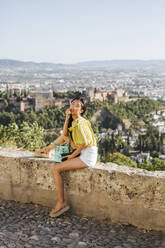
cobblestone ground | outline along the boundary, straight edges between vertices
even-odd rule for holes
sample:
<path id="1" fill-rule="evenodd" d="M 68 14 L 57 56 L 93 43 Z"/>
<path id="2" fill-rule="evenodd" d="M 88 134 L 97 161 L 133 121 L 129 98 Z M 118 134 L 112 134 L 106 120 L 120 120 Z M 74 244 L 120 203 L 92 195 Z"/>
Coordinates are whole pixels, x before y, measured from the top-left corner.
<path id="1" fill-rule="evenodd" d="M 143 248 L 161 248 L 165 247 L 165 234 L 153 231 L 147 232 L 144 230 L 140 230 L 131 226 L 121 226 L 99 223 L 93 220 L 74 216 L 70 211 L 55 219 L 49 217 L 49 213 L 50 209 L 36 205 L 30 204 L 22 204 L 11 201 L 4 201 L 0 200 L 0 248 L 32 248 L 30 247 L 39 248 L 47 248 L 51 247 L 60 248 L 89 248 L 93 247 L 102 248 L 104 247 L 109 248 L 130 248 L 134 247 Z"/>

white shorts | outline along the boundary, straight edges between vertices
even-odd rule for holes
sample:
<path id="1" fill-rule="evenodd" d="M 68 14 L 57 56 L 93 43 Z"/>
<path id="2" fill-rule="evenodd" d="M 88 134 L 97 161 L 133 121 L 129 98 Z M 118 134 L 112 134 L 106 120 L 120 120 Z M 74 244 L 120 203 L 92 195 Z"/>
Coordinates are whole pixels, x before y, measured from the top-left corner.
<path id="1" fill-rule="evenodd" d="M 95 165 L 97 161 L 97 156 L 98 148 L 95 146 L 90 146 L 92 147 L 88 147 L 82 150 L 80 154 L 80 157 L 79 157 L 84 163 L 90 167 L 96 166 Z"/>

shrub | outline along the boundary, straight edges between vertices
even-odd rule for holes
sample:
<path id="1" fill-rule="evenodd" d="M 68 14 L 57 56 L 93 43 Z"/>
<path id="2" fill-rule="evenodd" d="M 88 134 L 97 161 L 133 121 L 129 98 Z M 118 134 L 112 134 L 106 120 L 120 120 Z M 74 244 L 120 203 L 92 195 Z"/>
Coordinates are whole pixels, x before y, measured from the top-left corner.
<path id="1" fill-rule="evenodd" d="M 137 164 L 128 157 L 118 152 L 112 154 L 111 153 L 109 154 L 108 155 L 105 160 L 106 164 L 108 162 L 112 162 L 118 164 L 118 165 L 129 166 L 137 168 Z"/>
<path id="2" fill-rule="evenodd" d="M 165 171 L 165 160 L 162 160 L 157 158 L 153 158 L 151 162 L 147 161 L 143 163 L 140 164 L 140 168 L 145 169 L 151 171 Z"/>
<path id="3" fill-rule="evenodd" d="M 28 150 L 33 151 L 42 147 L 45 145 L 44 138 L 44 130 L 43 128 L 39 126 L 37 122 L 31 123 L 33 124 L 28 124 L 27 122 L 23 122 L 21 125 L 21 127 L 19 128 L 16 123 L 8 124 L 10 125 L 6 126 L 1 125 L 0 128 L 0 144 L 3 146 L 17 145 L 18 147 L 22 147 Z"/>
<path id="4" fill-rule="evenodd" d="M 45 144 L 43 140 L 44 138 L 44 130 L 43 128 L 39 126 L 37 122 L 35 122 L 32 124 L 28 124 L 27 122 L 23 122 L 20 129 L 19 130 L 19 134 L 18 145 L 31 151 L 34 151 L 35 149 L 39 149 L 39 148 L 44 146 Z"/>

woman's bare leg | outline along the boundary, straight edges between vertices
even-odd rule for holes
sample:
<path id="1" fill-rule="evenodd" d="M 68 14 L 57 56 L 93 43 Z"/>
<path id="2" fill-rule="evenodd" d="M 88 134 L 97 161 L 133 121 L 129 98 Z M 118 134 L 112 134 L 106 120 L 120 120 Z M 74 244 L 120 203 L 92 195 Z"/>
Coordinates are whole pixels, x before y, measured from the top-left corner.
<path id="1" fill-rule="evenodd" d="M 80 160 L 80 158 L 75 158 L 73 159 L 67 160 L 55 166 L 54 165 L 53 171 L 55 182 L 56 187 L 58 195 L 58 200 L 56 205 L 54 209 L 53 210 L 54 213 L 59 211 L 60 209 L 64 208 L 67 204 L 64 199 L 64 185 L 62 177 L 60 173 L 63 171 L 79 169 L 85 168 L 89 168 L 88 167 L 85 163 Z"/>

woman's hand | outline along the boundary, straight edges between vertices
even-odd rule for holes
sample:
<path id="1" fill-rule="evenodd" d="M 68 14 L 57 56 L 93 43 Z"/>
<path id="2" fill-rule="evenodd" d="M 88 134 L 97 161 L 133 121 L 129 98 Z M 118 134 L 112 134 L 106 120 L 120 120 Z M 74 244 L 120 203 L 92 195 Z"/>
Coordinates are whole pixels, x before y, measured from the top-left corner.
<path id="1" fill-rule="evenodd" d="M 66 119 L 69 119 L 71 114 L 70 108 L 69 110 L 68 108 L 65 112 L 66 116 Z"/>
<path id="2" fill-rule="evenodd" d="M 72 149 L 77 149 L 78 148 L 74 143 L 72 139 L 71 140 L 71 144 L 70 144 Z"/>
<path id="3" fill-rule="evenodd" d="M 52 147 L 48 146 L 46 147 L 45 147 L 39 150 L 35 150 L 37 151 L 35 152 L 42 153 L 48 154 L 49 153 L 51 149 L 50 148 Z"/>
<path id="4" fill-rule="evenodd" d="M 71 155 L 66 155 L 68 156 L 64 156 L 61 158 L 66 158 L 68 160 L 75 158 Z"/>

